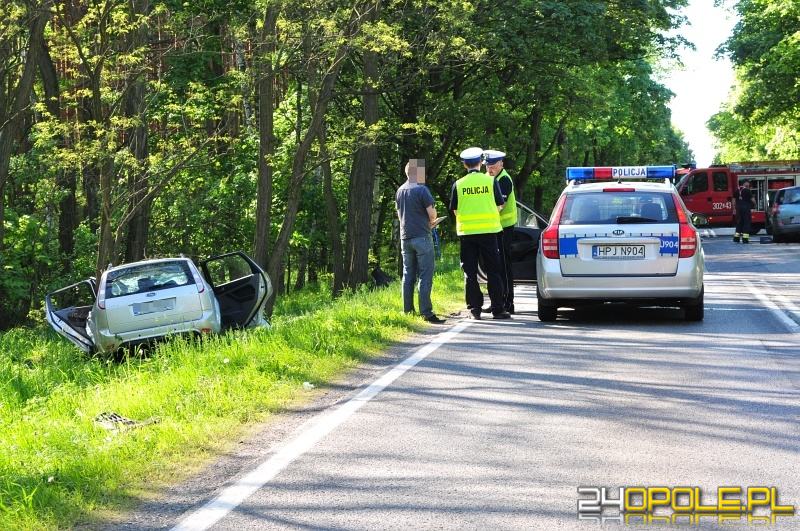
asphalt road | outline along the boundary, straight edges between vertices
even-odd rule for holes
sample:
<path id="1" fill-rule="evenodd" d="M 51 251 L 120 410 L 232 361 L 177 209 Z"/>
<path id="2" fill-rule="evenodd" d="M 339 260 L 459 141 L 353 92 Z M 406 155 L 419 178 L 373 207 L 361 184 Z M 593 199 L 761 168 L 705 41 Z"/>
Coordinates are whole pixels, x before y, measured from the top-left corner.
<path id="1" fill-rule="evenodd" d="M 577 520 L 578 486 L 698 486 L 714 501 L 718 486 L 777 486 L 781 503 L 800 505 L 800 312 L 794 301 L 800 301 L 800 244 L 742 246 L 721 237 L 703 241 L 707 257 L 706 318 L 702 323 L 684 323 L 681 310 L 598 308 L 562 312 L 555 324 L 538 322 L 534 288 L 517 287 L 517 314 L 511 322 L 473 322 L 442 338 L 433 331 L 401 346 L 332 389 L 321 391 L 310 406 L 283 416 L 186 483 L 149 502 L 111 527 L 129 529 L 169 528 L 183 522 L 210 522 L 204 505 L 232 485 L 253 491 L 238 503 L 216 504 L 218 520 L 212 530 L 276 529 L 600 529 L 598 523 Z M 366 387 L 435 338 L 442 344 L 383 388 Z M 308 441 L 309 430 L 338 407 L 351 408 L 333 423 Z M 746 524 L 703 518 L 700 525 L 670 527 L 743 528 Z M 768 528 L 800 529 L 800 516 L 780 518 Z M 278 458 L 284 460 L 270 472 L 248 476 L 250 470 Z M 361 392 L 372 393 L 354 405 L 348 401 Z"/>

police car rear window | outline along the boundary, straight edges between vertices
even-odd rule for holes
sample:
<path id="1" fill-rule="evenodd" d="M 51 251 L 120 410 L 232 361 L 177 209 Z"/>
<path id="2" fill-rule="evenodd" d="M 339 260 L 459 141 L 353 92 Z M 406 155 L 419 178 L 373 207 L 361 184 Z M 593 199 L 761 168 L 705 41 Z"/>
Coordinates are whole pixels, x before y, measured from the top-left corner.
<path id="1" fill-rule="evenodd" d="M 565 225 L 600 224 L 635 223 L 677 223 L 678 221 L 673 199 L 671 194 L 667 193 L 639 191 L 627 192 L 586 192 L 571 194 L 567 196 L 561 221 Z"/>

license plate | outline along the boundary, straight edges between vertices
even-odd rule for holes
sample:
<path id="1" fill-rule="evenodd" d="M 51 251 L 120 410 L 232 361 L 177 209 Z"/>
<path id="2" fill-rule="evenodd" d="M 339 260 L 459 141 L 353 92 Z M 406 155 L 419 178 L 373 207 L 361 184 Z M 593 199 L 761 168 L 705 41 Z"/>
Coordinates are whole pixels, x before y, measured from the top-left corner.
<path id="1" fill-rule="evenodd" d="M 599 259 L 628 260 L 635 259 L 645 259 L 645 245 L 628 245 L 610 244 L 608 245 L 593 245 L 592 250 L 592 259 Z"/>
<path id="2" fill-rule="evenodd" d="M 790 224 L 800 224 L 800 216 L 794 216 L 790 218 Z"/>
<path id="3" fill-rule="evenodd" d="M 164 299 L 141 303 L 136 303 L 132 305 L 133 314 L 137 316 L 153 313 L 174 310 L 175 308 L 176 298 L 170 298 L 168 299 Z"/>

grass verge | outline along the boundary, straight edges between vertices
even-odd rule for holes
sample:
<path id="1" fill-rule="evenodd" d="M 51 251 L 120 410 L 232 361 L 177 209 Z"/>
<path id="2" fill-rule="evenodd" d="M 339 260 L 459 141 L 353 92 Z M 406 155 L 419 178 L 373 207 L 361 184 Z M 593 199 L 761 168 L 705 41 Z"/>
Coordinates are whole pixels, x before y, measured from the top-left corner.
<path id="1" fill-rule="evenodd" d="M 14 329 L 0 335 L 0 529 L 57 529 L 96 519 L 98 514 L 126 509 L 145 488 L 180 478 L 183 465 L 214 455 L 250 424 L 260 421 L 303 394 L 303 381 L 321 385 L 376 353 L 384 346 L 426 326 L 419 317 L 404 315 L 397 282 L 386 289 L 348 294 L 333 302 L 325 292 L 298 292 L 279 301 L 271 330 L 238 331 L 196 342 L 178 338 L 160 345 L 148 359 L 130 359 L 123 363 L 88 358 L 49 330 Z M 462 276 L 455 257 L 447 255 L 439 264 L 433 294 L 435 311 L 445 313 L 462 307 Z M 94 421 L 102 412 L 115 412 L 127 418 L 152 422 L 136 429 L 109 431 Z"/>

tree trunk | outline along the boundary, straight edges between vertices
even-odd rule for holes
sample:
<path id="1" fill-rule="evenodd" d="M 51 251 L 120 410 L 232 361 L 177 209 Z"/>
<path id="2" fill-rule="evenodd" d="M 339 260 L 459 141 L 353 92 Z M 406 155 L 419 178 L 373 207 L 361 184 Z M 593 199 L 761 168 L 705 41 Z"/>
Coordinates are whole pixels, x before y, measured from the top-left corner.
<path id="1" fill-rule="evenodd" d="M 326 213 L 328 240 L 331 251 L 331 259 L 333 275 L 333 284 L 332 289 L 334 296 L 340 294 L 344 285 L 344 269 L 339 209 L 332 183 L 332 170 L 327 150 L 326 133 L 327 125 L 324 121 L 319 135 L 320 153 L 322 160 L 323 186 L 323 192 Z"/>
<path id="2" fill-rule="evenodd" d="M 50 1 L 46 1 L 34 12 L 30 12 L 29 22 L 28 47 L 22 72 L 15 89 L 11 89 L 11 94 L 9 100 L 9 114 L 5 117 L 0 111 L 0 250 L 3 250 L 4 234 L 4 221 L 5 187 L 9 174 L 9 168 L 13 145 L 19 134 L 23 118 L 23 112 L 29 103 L 36 71 L 39 62 L 38 53 L 45 26 L 50 16 Z"/>
<path id="3" fill-rule="evenodd" d="M 369 256 L 371 229 L 371 220 L 377 163 L 377 146 L 373 143 L 359 147 L 355 156 L 349 190 L 346 255 L 347 274 L 346 285 L 353 289 L 367 281 L 369 277 Z M 378 102 L 379 95 L 376 86 L 378 75 L 377 55 L 371 52 L 365 52 L 363 58 L 365 82 L 363 101 L 364 121 L 367 128 L 377 123 L 379 115 Z"/>
<path id="4" fill-rule="evenodd" d="M 56 176 L 56 188 L 64 194 L 59 203 L 59 217 L 58 232 L 59 250 L 62 257 L 62 264 L 67 271 L 71 268 L 74 245 L 74 231 L 77 224 L 77 204 L 76 197 L 77 177 L 73 170 L 65 169 L 59 169 Z M 53 120 L 63 120 L 60 98 L 60 91 L 58 73 L 53 63 L 50 51 L 43 35 L 38 44 L 39 70 L 45 95 L 45 104 Z M 59 148 L 66 148 L 69 144 L 69 137 L 65 135 L 59 141 Z"/>
<path id="5" fill-rule="evenodd" d="M 273 248 L 273 252 L 269 259 L 268 272 L 272 278 L 278 277 L 283 267 L 284 258 L 287 251 L 290 237 L 293 232 L 301 197 L 302 187 L 306 173 L 305 163 L 313 142 L 317 138 L 330 101 L 333 95 L 333 90 L 346 57 L 350 48 L 350 41 L 360 28 L 361 19 L 364 15 L 358 5 L 351 12 L 344 42 L 340 44 L 322 80 L 315 107 L 311 115 L 310 123 L 293 158 L 292 167 L 288 185 L 288 195 L 285 216 Z M 267 315 L 271 315 L 274 304 L 274 299 L 269 301 L 265 309 Z"/>
<path id="6" fill-rule="evenodd" d="M 131 262 L 142 260 L 145 256 L 148 234 L 151 202 L 144 199 L 148 194 L 147 161 L 149 156 L 147 119 L 145 105 L 146 83 L 143 73 L 136 73 L 129 81 L 124 106 L 125 116 L 134 118 L 135 126 L 126 132 L 126 136 L 129 140 L 128 147 L 137 163 L 136 167 L 129 172 L 129 210 L 136 210 L 129 223 L 128 228 L 125 257 L 126 261 Z M 146 44 L 148 36 L 148 26 L 140 23 L 130 37 L 130 49 L 137 48 Z M 133 20 L 146 16 L 150 12 L 149 0 L 133 0 L 129 3 L 132 9 L 131 16 Z"/>
<path id="7" fill-rule="evenodd" d="M 261 40 L 259 64 L 259 76 L 257 81 L 258 99 L 259 145 L 257 199 L 255 224 L 254 259 L 264 269 L 268 268 L 269 247 L 271 239 L 271 207 L 273 190 L 273 168 L 271 159 L 275 150 L 274 127 L 274 70 L 272 54 L 276 45 L 275 36 L 278 8 L 275 4 L 270 4 L 266 12 Z"/>

